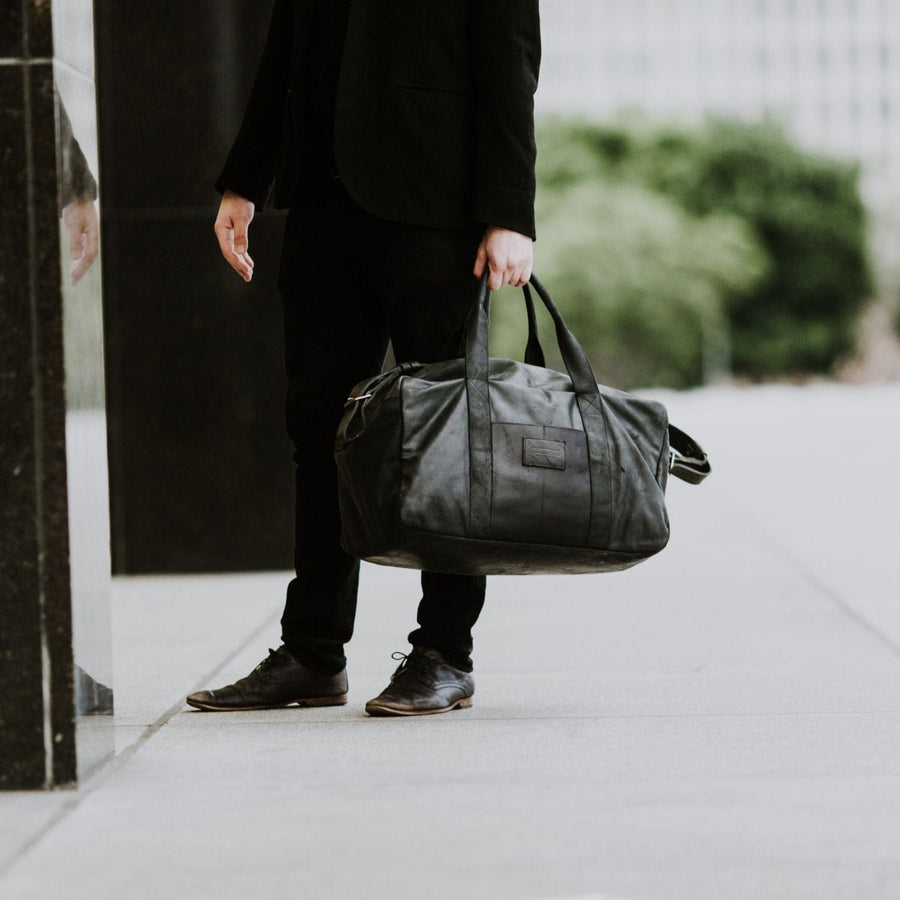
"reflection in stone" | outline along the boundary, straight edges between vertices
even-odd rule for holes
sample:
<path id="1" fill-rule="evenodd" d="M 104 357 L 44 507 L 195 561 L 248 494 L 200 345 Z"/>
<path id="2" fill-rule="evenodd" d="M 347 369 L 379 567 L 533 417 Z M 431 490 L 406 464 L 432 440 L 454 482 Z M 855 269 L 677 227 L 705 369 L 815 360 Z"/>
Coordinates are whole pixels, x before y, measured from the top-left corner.
<path id="1" fill-rule="evenodd" d="M 112 715 L 114 711 L 113 698 L 113 693 L 111 688 L 95 680 L 76 663 L 75 668 L 75 697 L 76 705 L 79 715 Z"/>
<path id="2" fill-rule="evenodd" d="M 55 66 L 58 206 L 60 213 L 59 246 L 66 396 L 65 433 L 74 669 L 74 702 L 79 778 L 83 777 L 114 752 L 114 731 L 99 720 L 113 713 L 110 588 L 109 517 L 103 346 L 103 323 L 97 165 L 97 145 L 91 3 L 87 0 L 55 0 L 53 7 L 54 32 L 62 37 L 56 44 L 58 62 Z"/>
<path id="3" fill-rule="evenodd" d="M 3 140 L 3 168 L 0 184 L 0 350 L 0 636 L 0 789 L 52 788 L 69 785 L 112 755 L 115 740 L 112 726 L 109 532 L 99 250 L 96 118 L 93 55 L 92 0 L 33 0 L 0 5 L 0 134 Z"/>
<path id="4" fill-rule="evenodd" d="M 58 140 L 59 144 L 59 160 L 60 168 L 59 186 L 60 208 L 70 203 L 84 199 L 97 200 L 97 184 L 79 144 L 74 135 L 70 118 L 59 94 L 57 93 L 59 124 Z"/>
<path id="5" fill-rule="evenodd" d="M 77 283 L 94 262 L 98 251 L 99 237 L 99 219 L 94 202 L 97 198 L 97 185 L 79 144 L 74 136 L 70 119 L 62 99 L 57 95 L 59 122 L 58 140 L 59 144 L 58 155 L 60 168 L 59 179 L 59 206 L 68 237 L 69 256 L 72 261 L 70 279 L 73 285 Z"/>

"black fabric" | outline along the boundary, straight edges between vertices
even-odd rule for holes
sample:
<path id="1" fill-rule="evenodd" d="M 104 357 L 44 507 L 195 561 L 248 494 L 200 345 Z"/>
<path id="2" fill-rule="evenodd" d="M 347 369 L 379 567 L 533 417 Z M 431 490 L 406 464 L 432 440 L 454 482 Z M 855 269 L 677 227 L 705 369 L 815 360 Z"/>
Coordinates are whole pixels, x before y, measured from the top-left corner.
<path id="1" fill-rule="evenodd" d="M 668 543 L 669 525 L 664 496 L 671 461 L 667 413 L 661 404 L 598 385 L 586 356 L 539 281 L 531 278 L 554 322 L 567 374 L 488 356 L 489 292 L 485 277 L 466 323 L 466 358 L 426 365 L 403 364 L 391 373 L 359 382 L 339 427 L 335 448 L 345 548 L 354 555 L 378 563 L 473 575 L 611 571 L 627 568 L 660 551 Z"/>
<path id="2" fill-rule="evenodd" d="M 506 227 L 534 237 L 535 148 L 532 110 L 541 53 L 538 0 L 350 0 L 349 21 L 337 95 L 334 138 L 337 167 L 351 195 L 365 210 L 391 221 L 437 228 L 463 228 L 474 222 Z M 311 42 L 313 7 L 307 0 L 276 0 L 268 39 L 241 128 L 217 183 L 218 190 L 232 189 L 262 207 L 275 180 L 274 205 L 287 208 L 295 202 L 308 135 L 304 114 L 309 60 L 319 44 Z"/>
<path id="3" fill-rule="evenodd" d="M 311 0 L 311 32 L 316 38 L 310 42 L 306 63 L 306 89 L 304 93 L 303 131 L 306 135 L 300 167 L 306 178 L 324 175 L 337 175 L 334 146 L 335 107 L 350 6 L 350 0 Z"/>
<path id="4" fill-rule="evenodd" d="M 282 622 L 282 641 L 307 666 L 324 673 L 338 672 L 345 664 L 343 646 L 352 636 L 356 605 L 359 563 L 339 546 L 341 529 L 333 453 L 334 435 L 351 387 L 367 373 L 379 370 L 390 337 L 397 356 L 429 360 L 438 359 L 451 334 L 458 333 L 478 286 L 470 271 L 480 234 L 424 229 L 383 221 L 362 211 L 347 195 L 340 182 L 324 180 L 306 191 L 304 209 L 290 212 L 286 224 L 279 283 L 284 305 L 286 370 L 288 375 L 287 428 L 296 450 L 296 576 L 290 584 Z M 471 670 L 472 629 L 484 602 L 485 578 L 423 573 L 418 619 L 420 627 L 410 635 L 411 643 L 436 648 L 457 668 Z"/>
<path id="5" fill-rule="evenodd" d="M 470 274 L 478 242 L 487 223 L 534 236 L 534 146 L 533 101 L 540 59 L 538 0 L 456 0 L 450 3 L 399 0 L 276 0 L 266 44 L 241 127 L 216 186 L 221 192 L 230 189 L 263 207 L 274 181 L 274 205 L 289 208 L 280 278 L 284 307 L 288 386 L 287 421 L 297 468 L 296 578 L 290 584 L 282 624 L 284 644 L 308 667 L 328 675 L 344 667 L 343 646 L 352 634 L 359 574 L 358 562 L 341 549 L 332 444 L 345 395 L 356 381 L 379 368 L 389 335 L 398 358 L 441 360 L 459 343 L 463 319 L 476 287 Z M 414 645 L 436 648 L 456 668 L 471 670 L 471 628 L 483 605 L 485 578 L 424 572 Z M 335 92 L 335 70 L 345 9 L 347 26 Z M 342 176 L 343 185 L 317 176 L 321 170 Z"/>

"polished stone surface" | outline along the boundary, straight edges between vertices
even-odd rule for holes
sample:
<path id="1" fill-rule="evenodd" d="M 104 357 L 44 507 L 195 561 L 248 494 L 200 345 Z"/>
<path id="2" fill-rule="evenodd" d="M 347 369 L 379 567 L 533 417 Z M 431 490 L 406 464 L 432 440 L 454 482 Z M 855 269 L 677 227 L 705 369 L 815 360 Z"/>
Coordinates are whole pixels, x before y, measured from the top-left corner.
<path id="1" fill-rule="evenodd" d="M 174 896 L 231 898 L 275 894 L 354 900 L 457 900 L 895 900 L 900 890 L 900 793 L 896 749 L 900 735 L 900 647 L 889 599 L 900 595 L 900 575 L 889 554 L 895 510 L 884 488 L 879 454 L 900 454 L 900 386 L 845 388 L 823 386 L 666 394 L 672 416 L 711 450 L 715 473 L 703 486 L 669 489 L 673 542 L 658 558 L 616 575 L 490 579 L 487 605 L 476 632 L 476 696 L 472 710 L 419 719 L 367 719 L 362 705 L 383 686 L 416 609 L 415 573 L 365 566 L 359 618 L 350 653 L 350 703 L 342 708 L 215 714 L 188 710 L 181 702 L 187 692 L 244 675 L 277 639 L 277 616 L 286 575 L 118 579 L 114 584 L 121 758 L 77 793 L 75 806 L 60 808 L 50 794 L 44 808 L 0 801 L 0 895 L 104 900 Z M 847 431 L 847 440 L 817 441 L 826 428 Z M 18 838 L 5 826 L 12 816 L 24 823 Z M 835 524 L 853 510 L 852 534 Z"/>
<path id="2" fill-rule="evenodd" d="M 69 599 L 65 440 L 65 407 L 59 286 L 54 87 L 51 62 L 33 57 L 45 51 L 48 20 L 42 5 L 24 5 L 29 37 L 24 58 L 7 60 L 0 70 L 4 144 L 3 209 L 22 211 L 5 217 L 0 232 L 0 285 L 3 291 L 0 358 L 3 412 L 0 421 L 0 462 L 4 501 L 0 554 L 0 615 L 4 623 L 0 638 L 0 747 L 5 765 L 0 770 L 0 787 L 31 787 L 72 782 L 75 777 L 75 743 L 72 702 L 71 614 Z"/>
<path id="3" fill-rule="evenodd" d="M 23 9 L 21 3 L 3 3 L 0 7 L 0 59 L 12 59 L 23 55 L 23 48 L 24 36 L 22 27 L 23 19 Z"/>
<path id="4" fill-rule="evenodd" d="M 265 272 L 251 287 L 228 277 L 210 228 L 215 209 L 196 217 L 105 218 L 103 237 L 107 260 L 115 260 L 113 271 L 105 270 L 105 283 L 114 559 L 116 570 L 133 572 L 224 571 L 240 568 L 283 568 L 291 563 L 292 491 L 289 443 L 283 432 L 283 377 L 280 362 L 280 313 L 271 284 L 267 297 Z M 254 241 L 276 243 L 279 229 L 263 219 L 254 223 Z M 267 265 L 267 254 L 262 250 L 256 267 Z M 160 275 L 171 270 L 178 278 Z"/>
<path id="5" fill-rule="evenodd" d="M 49 60 L 53 54 L 53 34 L 51 10 L 52 3 L 47 0 L 24 0 L 23 6 L 24 14 L 23 25 L 23 34 L 27 36 L 26 47 L 24 55 L 32 59 Z M 63 2 L 75 2 L 75 0 L 63 0 Z"/>
<path id="6" fill-rule="evenodd" d="M 286 567 L 291 562 L 293 521 L 290 447 L 282 429 L 284 396 L 280 307 L 275 285 L 280 246 L 280 214 L 268 211 L 257 216 L 251 228 L 251 245 L 258 275 L 250 286 L 240 281 L 221 259 L 212 229 L 219 198 L 212 186 L 238 128 L 264 38 L 269 9 L 241 0 L 198 0 L 189 4 L 168 0 L 150 5 L 98 0 L 96 7 L 101 144 L 104 185 L 104 283 L 107 354 L 114 569 L 118 572 L 214 571 Z"/>
<path id="7" fill-rule="evenodd" d="M 91 5 L 83 0 L 21 3 L 15 13 L 4 8 L 5 23 L 15 29 L 18 47 L 5 34 L 1 52 L 12 53 L 0 64 L 0 111 L 3 139 L 2 209 L 21 211 L 0 221 L 0 410 L 0 493 L 3 497 L 0 542 L 0 615 L 5 623 L 0 636 L 0 788 L 53 787 L 72 783 L 110 755 L 114 746 L 109 728 L 104 735 L 82 719 L 111 713 L 108 518 L 106 483 L 99 263 L 76 286 L 69 284 L 71 204 L 81 204 L 82 221 L 96 221 L 96 123 L 93 96 Z M 63 54 L 53 57 L 53 27 Z M 91 428 L 82 420 L 93 409 Z"/>

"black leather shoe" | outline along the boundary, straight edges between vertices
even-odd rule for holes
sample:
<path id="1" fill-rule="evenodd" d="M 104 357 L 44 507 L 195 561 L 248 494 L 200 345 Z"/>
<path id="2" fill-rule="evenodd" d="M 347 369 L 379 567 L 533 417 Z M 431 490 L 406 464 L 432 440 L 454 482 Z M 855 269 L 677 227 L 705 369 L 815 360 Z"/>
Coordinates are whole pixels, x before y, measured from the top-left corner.
<path id="1" fill-rule="evenodd" d="M 269 655 L 247 676 L 230 685 L 218 689 L 192 693 L 185 699 L 188 704 L 198 709 L 210 711 L 233 711 L 278 708 L 296 704 L 302 707 L 316 707 L 346 704 L 347 700 L 347 679 L 346 668 L 336 675 L 321 675 L 306 667 L 283 646 L 276 650 L 269 650 Z"/>
<path id="2" fill-rule="evenodd" d="M 365 709 L 368 714 L 374 716 L 403 716 L 435 714 L 471 706 L 474 692 L 474 680 L 471 674 L 449 665 L 439 651 L 430 648 L 415 647 L 409 655 L 394 653 L 392 658 L 403 660 L 392 676 L 389 686 L 378 696 L 367 703 Z"/>

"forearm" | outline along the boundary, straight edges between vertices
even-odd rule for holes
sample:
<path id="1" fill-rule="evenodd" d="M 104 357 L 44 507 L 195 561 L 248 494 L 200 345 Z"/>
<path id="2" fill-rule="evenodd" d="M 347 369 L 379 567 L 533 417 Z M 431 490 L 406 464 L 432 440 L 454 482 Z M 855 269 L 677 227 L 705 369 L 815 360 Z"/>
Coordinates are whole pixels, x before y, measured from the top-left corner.
<path id="1" fill-rule="evenodd" d="M 90 202 L 97 199 L 98 194 L 96 181 L 91 173 L 86 159 L 74 135 L 71 123 L 64 105 L 59 98 L 58 103 L 60 128 L 59 143 L 61 150 L 61 174 L 59 188 L 59 205 L 61 209 L 75 202 Z"/>

